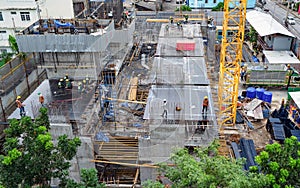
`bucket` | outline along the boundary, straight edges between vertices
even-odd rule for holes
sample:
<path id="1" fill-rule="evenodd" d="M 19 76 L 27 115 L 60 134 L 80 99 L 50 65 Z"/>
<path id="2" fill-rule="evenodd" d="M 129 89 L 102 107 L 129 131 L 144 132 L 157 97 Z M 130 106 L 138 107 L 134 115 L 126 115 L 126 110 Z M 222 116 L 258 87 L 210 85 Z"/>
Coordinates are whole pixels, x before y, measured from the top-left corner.
<path id="1" fill-rule="evenodd" d="M 251 87 L 247 88 L 247 90 L 246 97 L 251 99 L 256 98 L 256 89 L 252 87 Z"/>
<path id="2" fill-rule="evenodd" d="M 272 102 L 272 92 L 269 92 L 265 91 L 263 95 L 263 101 L 270 103 Z"/>
<path id="3" fill-rule="evenodd" d="M 263 88 L 257 88 L 256 91 L 256 97 L 261 100 L 263 100 L 263 95 L 265 91 Z"/>

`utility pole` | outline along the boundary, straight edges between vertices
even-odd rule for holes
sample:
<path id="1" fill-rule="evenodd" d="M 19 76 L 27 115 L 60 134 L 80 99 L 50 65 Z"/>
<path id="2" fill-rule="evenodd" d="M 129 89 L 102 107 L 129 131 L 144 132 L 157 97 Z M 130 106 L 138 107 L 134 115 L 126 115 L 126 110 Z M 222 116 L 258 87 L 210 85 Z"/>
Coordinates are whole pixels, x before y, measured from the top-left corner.
<path id="1" fill-rule="evenodd" d="M 290 0 L 288 0 L 287 11 L 286 15 L 285 22 L 287 22 L 287 20 L 289 13 L 290 9 L 289 8 L 290 4 Z"/>

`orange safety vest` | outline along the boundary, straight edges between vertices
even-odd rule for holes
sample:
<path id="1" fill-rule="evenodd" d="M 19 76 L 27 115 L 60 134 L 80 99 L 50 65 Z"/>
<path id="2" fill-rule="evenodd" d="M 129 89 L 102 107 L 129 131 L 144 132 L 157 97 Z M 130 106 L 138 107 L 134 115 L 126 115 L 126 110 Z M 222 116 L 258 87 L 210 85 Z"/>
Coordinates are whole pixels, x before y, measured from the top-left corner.
<path id="1" fill-rule="evenodd" d="M 18 108 L 21 108 L 23 106 L 20 100 L 17 99 L 16 102 Z"/>
<path id="2" fill-rule="evenodd" d="M 41 94 L 41 96 L 39 96 L 39 101 L 42 105 L 44 102 L 44 98 Z"/>
<path id="3" fill-rule="evenodd" d="M 203 106 L 208 106 L 209 102 L 208 99 L 204 99 L 203 102 Z"/>

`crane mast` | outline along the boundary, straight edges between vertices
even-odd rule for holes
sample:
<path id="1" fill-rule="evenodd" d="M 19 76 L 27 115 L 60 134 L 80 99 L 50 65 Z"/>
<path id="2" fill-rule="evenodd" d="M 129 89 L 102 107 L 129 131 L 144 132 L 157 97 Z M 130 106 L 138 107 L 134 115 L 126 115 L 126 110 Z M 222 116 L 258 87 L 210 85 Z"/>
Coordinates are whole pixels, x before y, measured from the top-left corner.
<path id="1" fill-rule="evenodd" d="M 228 149 L 226 145 L 224 130 L 227 127 L 235 127 L 238 95 L 238 90 L 240 74 L 240 63 L 242 60 L 242 49 L 244 38 L 244 32 L 246 16 L 246 8 L 247 0 L 224 0 L 224 17 L 222 35 L 222 40 L 220 58 L 220 69 L 218 91 L 219 119 L 218 118 L 220 145 L 219 150 L 219 154 L 224 155 L 228 155 Z"/>

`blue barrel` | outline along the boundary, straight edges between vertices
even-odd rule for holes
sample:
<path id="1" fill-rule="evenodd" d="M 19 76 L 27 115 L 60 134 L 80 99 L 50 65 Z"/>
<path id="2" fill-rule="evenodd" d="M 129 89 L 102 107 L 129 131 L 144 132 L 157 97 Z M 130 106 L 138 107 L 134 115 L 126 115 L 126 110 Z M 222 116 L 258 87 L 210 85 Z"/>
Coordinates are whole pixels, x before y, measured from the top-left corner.
<path id="1" fill-rule="evenodd" d="M 246 97 L 251 99 L 256 98 L 256 89 L 254 87 L 251 87 L 247 88 L 247 90 Z"/>
<path id="2" fill-rule="evenodd" d="M 261 100 L 263 100 L 263 95 L 265 91 L 263 88 L 257 88 L 256 91 L 256 97 Z"/>
<path id="3" fill-rule="evenodd" d="M 272 92 L 269 92 L 265 91 L 263 95 L 263 101 L 270 103 L 272 102 Z"/>

